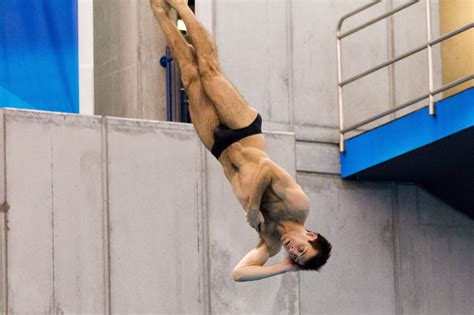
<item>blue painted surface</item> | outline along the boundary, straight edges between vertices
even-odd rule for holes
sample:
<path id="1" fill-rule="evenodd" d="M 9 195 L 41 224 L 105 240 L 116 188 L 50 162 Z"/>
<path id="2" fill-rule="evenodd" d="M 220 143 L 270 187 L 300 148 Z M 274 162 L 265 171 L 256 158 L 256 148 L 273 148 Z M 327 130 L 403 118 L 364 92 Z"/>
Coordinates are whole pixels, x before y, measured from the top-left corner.
<path id="1" fill-rule="evenodd" d="M 346 152 L 340 154 L 341 166 L 341 177 L 345 178 L 361 171 L 438 140 L 470 127 L 474 126 L 474 88 L 470 88 L 446 99 L 437 102 L 435 116 L 430 116 L 427 107 L 353 138 L 346 141 Z"/>
<path id="2" fill-rule="evenodd" d="M 0 0 L 0 107 L 9 107 L 35 109 L 78 113 L 79 109 L 78 62 L 77 0 Z"/>

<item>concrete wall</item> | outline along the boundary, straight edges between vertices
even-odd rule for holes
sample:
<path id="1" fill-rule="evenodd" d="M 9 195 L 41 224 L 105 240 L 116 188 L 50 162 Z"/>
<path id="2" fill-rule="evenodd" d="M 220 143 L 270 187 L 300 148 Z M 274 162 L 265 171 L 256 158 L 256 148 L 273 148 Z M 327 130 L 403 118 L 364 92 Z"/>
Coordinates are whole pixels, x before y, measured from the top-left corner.
<path id="1" fill-rule="evenodd" d="M 95 114 L 133 118 L 166 120 L 165 72 L 159 63 L 160 58 L 164 55 L 166 44 L 163 36 L 153 17 L 148 0 L 93 0 L 94 28 L 94 86 Z"/>
<path id="2" fill-rule="evenodd" d="M 474 307 L 471 297 L 473 293 L 473 276 L 474 256 L 471 244 L 474 240 L 474 222 L 416 186 L 407 184 L 346 182 L 340 180 L 338 176 L 319 173 L 300 173 L 297 179 L 312 200 L 312 210 L 309 225 L 320 231 L 333 243 L 334 251 L 331 260 L 319 274 L 311 273 L 300 274 L 300 314 L 471 314 Z"/>
<path id="3" fill-rule="evenodd" d="M 297 179 L 311 199 L 312 211 L 307 226 L 324 234 L 334 245 L 333 257 L 320 273 L 303 272 L 289 274 L 251 283 L 233 283 L 230 273 L 233 267 L 246 252 L 256 244 L 258 238 L 245 222 L 242 211 L 214 158 L 204 150 L 190 125 L 12 110 L 1 110 L 0 115 L 1 206 L 0 227 L 0 306 L 4 313 L 147 313 L 188 314 L 470 314 L 474 308 L 472 294 L 474 257 L 471 244 L 474 240 L 474 223 L 417 187 L 408 184 L 347 182 L 339 179 L 336 145 L 320 144 L 310 159 L 296 163 L 295 156 L 301 154 L 291 133 L 266 133 L 270 156 L 292 174 L 299 168 Z"/>
<path id="4" fill-rule="evenodd" d="M 1 312 L 18 313 L 123 313 L 200 314 L 245 313 L 288 314 L 299 313 L 298 277 L 295 273 L 245 285 L 234 283 L 231 278 L 232 269 L 246 252 L 257 244 L 258 235 L 246 224 L 241 206 L 236 202 L 217 162 L 202 146 L 190 125 L 162 123 L 158 122 L 10 110 L 2 110 L 0 114 L 1 134 L 0 174 L 2 211 L 0 230 L 1 275 L 0 290 Z M 291 173 L 295 174 L 294 135 L 281 133 L 267 134 L 269 149 L 277 161 Z"/>

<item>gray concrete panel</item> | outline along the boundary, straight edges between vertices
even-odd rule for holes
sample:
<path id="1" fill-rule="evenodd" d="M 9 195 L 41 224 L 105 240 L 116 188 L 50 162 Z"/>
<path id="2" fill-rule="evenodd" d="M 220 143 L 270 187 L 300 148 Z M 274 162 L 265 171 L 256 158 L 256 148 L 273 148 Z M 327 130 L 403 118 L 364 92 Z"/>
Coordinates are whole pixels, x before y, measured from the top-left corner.
<path id="1" fill-rule="evenodd" d="M 246 253 L 257 245 L 258 237 L 255 231 L 246 223 L 243 210 L 237 200 L 233 195 L 231 188 L 224 176 L 220 164 L 208 153 L 208 183 L 209 223 L 209 257 L 211 308 L 213 314 L 243 314 L 247 313 L 268 314 L 297 314 L 299 310 L 298 277 L 297 273 L 287 274 L 255 282 L 239 283 L 233 282 L 231 274 L 234 267 Z M 270 156 L 291 174 L 295 173 L 294 146 L 294 135 L 280 133 L 282 134 L 266 134 Z M 284 255 L 280 254 L 268 262 L 271 263 L 283 259 Z"/>
<path id="2" fill-rule="evenodd" d="M 54 312 L 54 284 L 52 211 L 53 207 L 52 186 L 51 127 L 51 114 L 15 111 L 5 111 L 6 131 L 6 174 L 8 186 L 6 197 L 10 205 L 8 216 L 8 278 L 9 294 L 8 307 L 10 313 L 49 313 Z"/>
<path id="3" fill-rule="evenodd" d="M 399 236 L 400 240 L 399 258 L 400 262 L 400 298 L 402 311 L 407 314 L 471 314 L 474 307 L 472 297 L 474 293 L 472 283 L 474 283 L 473 275 L 474 257 L 471 244 L 474 240 L 474 222 L 451 208 L 416 186 L 400 186 L 398 193 L 400 216 Z"/>
<path id="4" fill-rule="evenodd" d="M 262 115 L 266 119 L 278 122 L 289 123 L 289 98 L 288 83 L 289 77 L 286 24 L 286 10 L 287 4 L 283 1 L 215 1 L 215 26 L 214 33 L 218 49 L 221 66 L 225 74 L 251 106 L 255 107 Z"/>
<path id="5" fill-rule="evenodd" d="M 299 174 L 298 181 L 311 200 L 311 208 L 307 228 L 315 230 L 325 236 L 333 245 L 332 257 L 320 272 L 305 272 L 300 274 L 300 292 L 301 314 L 395 314 L 395 308 L 392 213 L 392 193 L 389 185 L 344 182 L 333 176 L 309 174 Z"/>
<path id="6" fill-rule="evenodd" d="M 141 118 L 164 120 L 166 119 L 166 84 L 165 77 L 166 71 L 160 64 L 160 59 L 165 53 L 165 40 L 163 34 L 154 18 L 148 1 L 141 1 L 138 5 L 138 12 L 139 16 L 138 23 L 139 38 L 138 55 L 138 74 L 137 79 L 139 114 Z"/>
<path id="7" fill-rule="evenodd" d="M 297 142 L 296 146 L 297 164 L 297 171 L 322 173 L 333 174 L 340 174 L 339 148 L 336 144 L 305 142 Z"/>
<path id="8" fill-rule="evenodd" d="M 191 126 L 161 124 L 150 122 L 113 119 L 108 119 L 109 192 L 111 272 L 111 310 L 115 313 L 131 313 L 156 312 L 168 314 L 185 313 L 201 313 L 205 306 L 201 303 L 204 293 L 199 291 L 201 278 L 199 265 L 202 246 L 200 242 L 198 219 L 200 211 L 199 181 L 200 181 L 199 162 L 200 145 Z"/>
<path id="9" fill-rule="evenodd" d="M 366 1 L 293 1 L 292 5 L 293 55 L 293 77 L 295 112 L 295 125 L 313 125 L 329 127 L 336 127 L 338 123 L 336 45 L 336 25 L 338 18 L 352 9 L 362 5 Z M 343 40 L 343 76 L 346 78 L 375 64 L 386 57 L 386 44 L 385 27 L 383 22 L 360 34 Z M 346 95 L 345 115 L 349 123 L 361 109 L 386 103 L 387 94 L 379 77 L 370 79 L 366 84 L 358 83 L 359 88 Z M 346 30 L 358 24 L 361 19 L 357 17 L 352 20 L 348 20 L 343 29 Z M 378 6 L 371 11 L 362 15 L 366 17 L 375 15 L 383 11 L 383 6 Z"/>
<path id="10" fill-rule="evenodd" d="M 104 216 L 102 186 L 102 159 L 101 118 L 70 115 L 52 115 L 52 130 L 51 136 L 52 146 L 52 189 L 54 245 L 54 288 L 55 306 L 58 312 L 75 313 L 103 313 L 106 299 L 106 286 L 104 273 L 106 272 L 106 258 L 104 246 Z"/>
<path id="11" fill-rule="evenodd" d="M 165 71 L 158 62 L 164 54 L 166 44 L 162 33 L 152 15 L 148 0 L 103 0 L 94 2 L 94 60 L 95 114 L 133 118 L 166 119 Z"/>
<path id="12" fill-rule="evenodd" d="M 137 103 L 137 81 L 133 78 L 137 77 L 137 65 L 132 65 L 106 74 L 95 77 L 95 113 L 99 115 L 109 115 L 111 116 L 136 118 L 139 114 L 139 110 L 136 105 Z"/>
<path id="13" fill-rule="evenodd" d="M 120 0 L 116 1 L 110 0 L 93 1 L 94 7 L 94 69 L 96 76 L 101 76 L 136 64 L 137 56 L 137 51 L 136 49 L 138 41 L 137 36 L 138 34 L 137 29 L 138 25 L 137 20 L 137 0 Z"/>
<path id="14" fill-rule="evenodd" d="M 288 11 L 290 7 L 286 1 L 267 1 L 266 20 L 268 24 L 267 28 L 268 50 L 268 65 L 266 70 L 269 84 L 268 91 L 268 99 L 270 110 L 268 119 L 275 122 L 291 124 L 293 108 L 292 100 L 290 100 L 290 64 L 291 52 L 289 48 L 290 31 L 289 26 L 291 22 L 287 19 L 291 18 Z M 284 131 L 288 129 L 280 129 L 280 131 Z"/>

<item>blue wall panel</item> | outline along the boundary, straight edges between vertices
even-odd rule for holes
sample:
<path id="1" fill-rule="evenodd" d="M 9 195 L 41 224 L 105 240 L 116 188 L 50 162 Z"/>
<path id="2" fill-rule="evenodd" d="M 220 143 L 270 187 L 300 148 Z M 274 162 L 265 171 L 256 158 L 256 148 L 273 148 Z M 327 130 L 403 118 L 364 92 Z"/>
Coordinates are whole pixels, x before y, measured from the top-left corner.
<path id="1" fill-rule="evenodd" d="M 78 100 L 78 35 L 77 0 L 0 0 L 0 107 L 13 107 L 78 113 L 79 109 Z"/>

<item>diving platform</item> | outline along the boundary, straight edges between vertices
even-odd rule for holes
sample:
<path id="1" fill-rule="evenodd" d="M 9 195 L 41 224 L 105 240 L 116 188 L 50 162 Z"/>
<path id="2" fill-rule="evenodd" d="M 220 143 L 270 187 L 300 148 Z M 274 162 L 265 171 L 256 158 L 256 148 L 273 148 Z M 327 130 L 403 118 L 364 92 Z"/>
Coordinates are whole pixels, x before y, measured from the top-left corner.
<path id="1" fill-rule="evenodd" d="M 349 139 L 345 141 L 346 150 L 340 154 L 341 170 L 341 178 L 348 179 L 381 180 L 411 182 L 418 184 L 434 194 L 455 208 L 474 218 L 474 88 L 472 87 L 436 103 L 436 115 L 429 115 L 427 106 L 400 118 Z"/>

